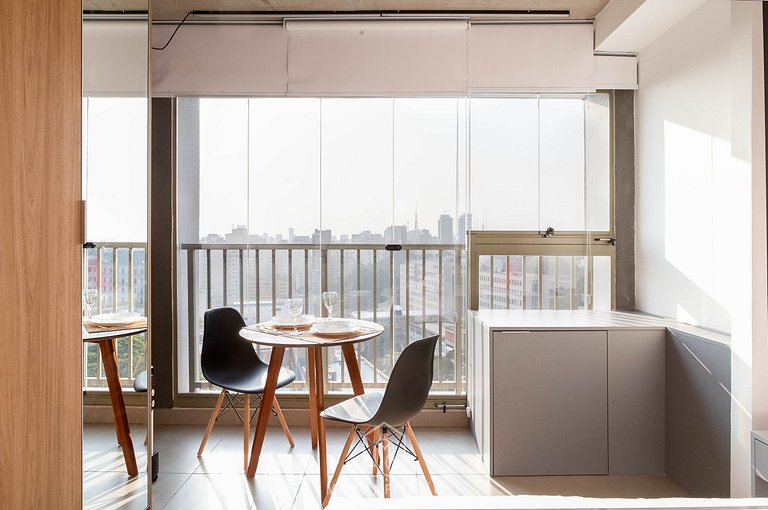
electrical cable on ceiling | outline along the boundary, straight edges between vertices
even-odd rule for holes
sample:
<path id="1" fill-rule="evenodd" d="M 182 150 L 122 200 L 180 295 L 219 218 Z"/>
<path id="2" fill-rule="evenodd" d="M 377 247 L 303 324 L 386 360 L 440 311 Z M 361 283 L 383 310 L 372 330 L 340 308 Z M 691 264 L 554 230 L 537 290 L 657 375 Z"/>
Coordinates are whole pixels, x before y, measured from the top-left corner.
<path id="1" fill-rule="evenodd" d="M 188 18 L 195 11 L 189 11 L 182 20 L 176 27 L 172 34 L 166 43 L 161 47 L 152 47 L 152 49 L 160 51 L 164 50 L 168 46 L 175 36 L 177 32 L 185 22 Z"/>

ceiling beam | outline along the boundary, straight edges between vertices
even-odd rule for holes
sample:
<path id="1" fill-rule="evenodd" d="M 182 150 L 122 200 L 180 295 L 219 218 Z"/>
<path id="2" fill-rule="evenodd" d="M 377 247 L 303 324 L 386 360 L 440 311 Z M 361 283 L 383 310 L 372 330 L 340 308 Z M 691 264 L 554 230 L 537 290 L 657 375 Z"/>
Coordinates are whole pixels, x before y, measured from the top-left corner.
<path id="1" fill-rule="evenodd" d="M 599 51 L 618 52 L 639 52 L 706 1 L 702 0 L 611 0 L 595 19 L 595 49 Z"/>

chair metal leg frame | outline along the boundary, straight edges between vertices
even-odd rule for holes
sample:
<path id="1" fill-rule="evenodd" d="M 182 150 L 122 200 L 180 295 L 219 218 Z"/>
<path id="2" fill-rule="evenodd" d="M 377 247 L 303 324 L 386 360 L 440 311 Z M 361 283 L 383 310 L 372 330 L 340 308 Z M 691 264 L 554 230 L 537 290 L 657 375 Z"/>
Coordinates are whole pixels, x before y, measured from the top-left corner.
<path id="1" fill-rule="evenodd" d="M 436 496 L 437 494 L 434 484 L 425 462 L 422 452 L 409 423 L 405 423 L 401 430 L 388 427 L 368 428 L 363 432 L 356 426 L 351 427 L 341 455 L 323 502 L 323 507 L 327 506 L 344 465 L 366 452 L 374 462 L 374 471 L 381 472 L 384 478 L 384 498 L 390 498 L 390 469 L 394 465 L 398 452 L 402 450 L 418 461 L 432 494 Z M 378 446 L 382 445 L 382 464 L 378 462 Z M 389 444 L 393 444 L 395 449 L 391 460 L 389 460 Z M 413 447 L 413 451 L 406 445 L 404 440 L 407 435 Z M 375 433 L 376 439 L 370 444 L 367 437 Z M 349 448 L 356 434 L 357 442 Z M 360 444 L 364 445 L 361 451 L 355 452 Z"/>
<path id="2" fill-rule="evenodd" d="M 245 394 L 237 393 L 233 394 L 223 388 L 220 393 L 212 413 L 197 455 L 201 457 L 215 422 L 217 422 L 221 416 L 228 412 L 233 411 L 243 426 L 244 430 L 244 453 L 245 457 L 244 464 L 247 470 L 248 454 L 248 445 L 250 433 L 250 424 L 261 406 L 262 394 Z M 272 412 L 279 420 L 288 441 L 291 447 L 295 446 L 294 442 L 285 419 L 275 396 Z M 239 406 L 243 405 L 243 415 L 240 414 Z M 255 400 L 252 405 L 251 398 Z M 223 402 L 226 396 L 226 403 Z"/>

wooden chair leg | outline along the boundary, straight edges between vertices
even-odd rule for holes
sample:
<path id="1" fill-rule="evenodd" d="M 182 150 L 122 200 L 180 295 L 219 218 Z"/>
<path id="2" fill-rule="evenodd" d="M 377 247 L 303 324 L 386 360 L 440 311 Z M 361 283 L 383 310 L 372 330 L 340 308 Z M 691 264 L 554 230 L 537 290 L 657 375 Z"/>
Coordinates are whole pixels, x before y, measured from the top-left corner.
<path id="1" fill-rule="evenodd" d="M 279 421 L 286 437 L 292 449 L 295 445 L 295 444 L 284 416 L 278 401 L 277 397 L 275 397 L 273 403 L 273 407 L 277 415 Z"/>
<path id="2" fill-rule="evenodd" d="M 352 426 L 349 433 L 341 454 L 340 458 L 330 483 L 326 494 L 321 505 L 325 508 L 328 504 L 332 493 L 334 489 L 343 467 L 345 461 L 350 449 L 351 444 L 355 436 L 356 426 Z"/>
<path id="3" fill-rule="evenodd" d="M 227 390 L 222 389 L 208 423 L 206 430 L 197 454 L 198 457 L 202 456 L 205 447 L 219 412 L 225 395 Z"/>
<path id="4" fill-rule="evenodd" d="M 416 438 L 410 423 L 406 423 L 404 427 L 416 454 L 422 471 L 425 477 L 431 492 L 434 497 L 437 493 L 433 481 L 427 467 L 422 451 Z"/>
<path id="5" fill-rule="evenodd" d="M 378 428 L 369 427 L 366 431 L 366 438 L 370 448 L 371 448 L 371 454 L 373 458 L 372 474 L 375 478 L 378 474 L 379 470 L 379 449 L 376 443 L 378 439 Z"/>
<path id="6" fill-rule="evenodd" d="M 389 469 L 388 440 L 388 430 L 384 427 L 380 430 L 382 430 L 382 455 L 384 483 L 384 498 L 390 498 L 390 473 Z"/>
<path id="7" fill-rule="evenodd" d="M 244 471 L 247 471 L 249 458 L 249 447 L 250 425 L 250 395 L 245 393 L 244 398 L 244 405 L 243 428 L 243 436 L 244 434 L 243 442 L 244 460 L 243 458 L 244 466 Z"/>

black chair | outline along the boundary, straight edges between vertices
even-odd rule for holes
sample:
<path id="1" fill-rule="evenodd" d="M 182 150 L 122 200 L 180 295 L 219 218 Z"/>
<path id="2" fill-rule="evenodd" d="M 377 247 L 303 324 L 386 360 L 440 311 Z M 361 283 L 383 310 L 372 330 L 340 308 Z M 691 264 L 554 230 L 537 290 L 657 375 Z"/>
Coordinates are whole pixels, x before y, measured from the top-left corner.
<path id="1" fill-rule="evenodd" d="M 238 310 L 227 307 L 208 310 L 204 315 L 204 327 L 201 366 L 204 378 L 212 384 L 222 388 L 198 451 L 198 456 L 202 456 L 206 444 L 215 422 L 226 411 L 233 410 L 244 425 L 244 469 L 247 469 L 251 414 L 250 403 L 251 395 L 263 395 L 269 365 L 261 360 L 251 344 L 239 336 L 239 331 L 246 325 Z M 276 396 L 273 402 L 273 411 L 279 420 L 290 446 L 294 447 L 294 442 Z M 276 388 L 284 387 L 295 380 L 295 373 L 281 367 Z M 244 404 L 244 410 L 242 418 L 236 406 Z M 222 411 L 221 407 L 226 396 L 227 404 Z M 229 394 L 234 393 L 234 397 Z"/>
<path id="2" fill-rule="evenodd" d="M 359 444 L 367 451 L 384 477 L 384 498 L 390 497 L 389 462 L 389 444 L 391 440 L 395 447 L 394 459 L 400 449 L 417 459 L 433 495 L 437 495 L 433 482 L 410 422 L 423 408 L 431 388 L 433 376 L 433 359 L 438 335 L 413 342 L 402 351 L 392 371 L 384 393 L 366 393 L 347 400 L 325 410 L 320 414 L 323 419 L 347 423 L 352 425 L 322 506 L 327 505 L 344 464 L 356 456 L 355 450 Z M 378 451 L 381 443 L 383 469 L 378 467 Z M 404 444 L 404 435 L 409 437 L 413 451 Z M 350 453 L 350 445 L 357 434 L 358 441 Z"/>

